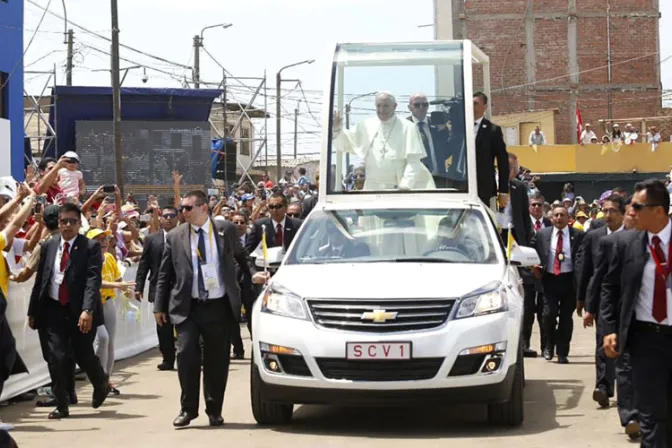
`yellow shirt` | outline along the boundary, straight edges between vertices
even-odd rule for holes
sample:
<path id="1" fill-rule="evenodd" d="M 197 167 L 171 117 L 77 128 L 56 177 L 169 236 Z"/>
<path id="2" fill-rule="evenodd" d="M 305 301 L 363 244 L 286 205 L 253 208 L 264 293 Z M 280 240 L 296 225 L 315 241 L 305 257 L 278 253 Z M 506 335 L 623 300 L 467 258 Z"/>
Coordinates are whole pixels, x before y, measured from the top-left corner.
<path id="1" fill-rule="evenodd" d="M 115 258 L 110 254 L 106 252 L 104 255 L 104 260 L 102 268 L 102 282 L 116 282 L 122 276 Z M 112 299 L 116 297 L 116 290 L 112 288 L 108 289 L 100 288 L 102 303 L 105 303 L 108 299 Z"/>
<path id="2" fill-rule="evenodd" d="M 3 258 L 0 263 L 0 288 L 5 298 L 8 300 L 9 271 L 7 262 L 3 255 Z M 2 252 L 6 248 L 7 244 L 6 234 L 4 232 L 0 232 L 0 249 Z"/>

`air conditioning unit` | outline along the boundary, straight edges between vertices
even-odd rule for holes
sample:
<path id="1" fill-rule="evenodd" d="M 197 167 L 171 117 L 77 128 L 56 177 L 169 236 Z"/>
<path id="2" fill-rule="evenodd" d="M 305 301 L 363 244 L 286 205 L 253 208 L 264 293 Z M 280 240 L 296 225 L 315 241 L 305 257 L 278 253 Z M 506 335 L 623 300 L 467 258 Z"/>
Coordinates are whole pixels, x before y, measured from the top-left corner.
<path id="1" fill-rule="evenodd" d="M 11 134 L 10 121 L 6 119 L 0 119 L 0 158 L 4 163 L 0 163 L 0 177 L 7 176 L 11 176 Z"/>

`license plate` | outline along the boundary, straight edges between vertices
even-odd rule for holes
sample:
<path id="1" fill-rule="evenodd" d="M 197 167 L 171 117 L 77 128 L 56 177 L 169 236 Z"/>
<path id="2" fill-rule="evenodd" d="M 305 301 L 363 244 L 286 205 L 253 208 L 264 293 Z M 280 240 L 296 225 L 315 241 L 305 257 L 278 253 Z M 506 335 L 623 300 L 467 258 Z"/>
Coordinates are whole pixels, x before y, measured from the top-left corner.
<path id="1" fill-rule="evenodd" d="M 398 360 L 411 359 L 411 342 L 370 343 L 360 343 L 350 342 L 346 344 L 346 359 L 353 360 Z"/>

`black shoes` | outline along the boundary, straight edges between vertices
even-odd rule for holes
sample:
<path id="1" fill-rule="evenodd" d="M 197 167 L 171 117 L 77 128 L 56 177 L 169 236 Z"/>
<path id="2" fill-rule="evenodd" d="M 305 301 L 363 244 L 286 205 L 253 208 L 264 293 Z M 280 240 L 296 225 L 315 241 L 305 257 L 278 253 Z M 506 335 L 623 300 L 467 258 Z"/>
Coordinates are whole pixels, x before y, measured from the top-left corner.
<path id="1" fill-rule="evenodd" d="M 640 423 L 638 421 L 632 420 L 625 426 L 625 432 L 632 441 L 639 439 L 642 436 Z"/>
<path id="2" fill-rule="evenodd" d="M 95 409 L 99 408 L 105 401 L 109 394 L 111 390 L 110 386 L 106 383 L 103 387 L 99 387 L 94 389 L 92 400 L 92 407 Z"/>
<path id="3" fill-rule="evenodd" d="M 209 415 L 209 425 L 212 427 L 220 427 L 224 425 L 224 421 L 222 415 L 216 416 Z"/>
<path id="4" fill-rule="evenodd" d="M 181 411 L 179 415 L 177 416 L 173 422 L 173 426 L 177 428 L 184 427 L 188 426 L 192 420 L 196 419 L 198 416 L 198 414 L 194 415 L 189 414 L 185 411 Z"/>
<path id="5" fill-rule="evenodd" d="M 538 354 L 536 351 L 526 347 L 524 347 L 523 350 L 523 357 L 528 358 L 535 358 L 539 355 Z"/>
<path id="6" fill-rule="evenodd" d="M 551 349 L 547 348 L 543 350 L 543 356 L 547 361 L 551 361 L 553 358 L 554 357 L 553 352 Z"/>
<path id="7" fill-rule="evenodd" d="M 160 371 L 169 371 L 174 370 L 174 363 L 169 363 L 163 362 L 157 366 L 157 369 Z"/>
<path id="8" fill-rule="evenodd" d="M 69 417 L 69 410 L 66 408 L 58 408 L 48 414 L 48 419 L 60 419 Z"/>
<path id="9" fill-rule="evenodd" d="M 558 364 L 569 364 L 568 357 L 566 356 L 558 355 Z"/>
<path id="10" fill-rule="evenodd" d="M 592 396 L 593 400 L 599 404 L 601 408 L 609 408 L 610 404 L 608 394 L 601 389 L 597 387 L 594 391 Z"/>
<path id="11" fill-rule="evenodd" d="M 245 358 L 244 352 L 240 353 L 234 353 L 233 358 L 235 360 L 244 360 Z"/>

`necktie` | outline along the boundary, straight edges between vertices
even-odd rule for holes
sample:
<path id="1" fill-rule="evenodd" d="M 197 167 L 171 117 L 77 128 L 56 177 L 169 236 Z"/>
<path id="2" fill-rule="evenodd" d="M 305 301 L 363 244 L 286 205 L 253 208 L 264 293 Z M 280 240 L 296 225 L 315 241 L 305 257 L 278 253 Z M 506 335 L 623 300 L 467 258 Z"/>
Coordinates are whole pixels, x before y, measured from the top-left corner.
<path id="1" fill-rule="evenodd" d="M 284 235 L 283 228 L 281 224 L 277 224 L 276 229 L 275 238 L 275 242 L 276 246 L 284 246 Z"/>
<path id="2" fill-rule="evenodd" d="M 537 231 L 541 230 L 541 222 L 540 220 L 536 220 L 534 227 L 535 232 L 539 232 Z"/>
<path id="3" fill-rule="evenodd" d="M 204 238 L 204 233 L 202 228 L 197 231 L 198 237 L 198 282 L 199 300 L 207 300 L 209 295 L 208 291 L 205 287 L 204 279 L 201 265 L 207 263 L 206 250 Z"/>
<path id="4" fill-rule="evenodd" d="M 558 233 L 557 243 L 556 247 L 554 263 L 553 272 L 556 276 L 561 274 L 561 264 L 560 255 L 563 251 L 563 234 L 561 230 Z"/>
<path id="5" fill-rule="evenodd" d="M 667 318 L 666 280 L 667 278 L 668 268 L 665 254 L 661 246 L 661 239 L 657 236 L 655 236 L 651 239 L 654 246 L 654 251 L 659 263 L 664 267 L 664 271 L 663 276 L 656 270 L 654 289 L 652 315 L 657 322 L 661 322 Z"/>
<path id="6" fill-rule="evenodd" d="M 69 293 L 66 281 L 64 277 L 60 286 L 59 284 L 59 297 L 58 297 L 60 305 L 67 305 L 69 301 Z M 69 242 L 65 242 L 61 258 L 60 267 L 60 272 L 64 273 L 68 265 L 70 258 L 70 251 L 69 253 L 70 244 Z"/>

